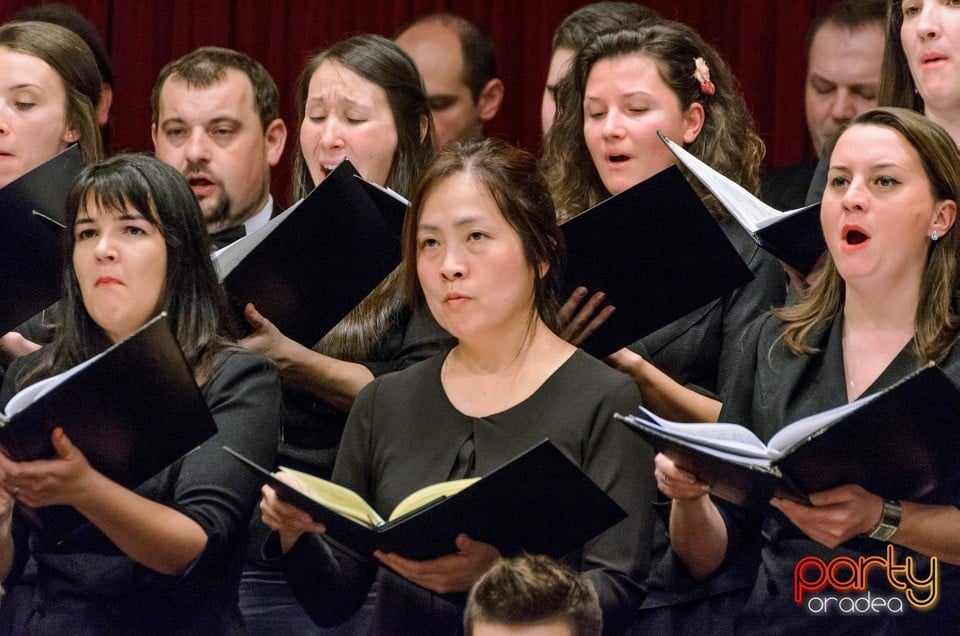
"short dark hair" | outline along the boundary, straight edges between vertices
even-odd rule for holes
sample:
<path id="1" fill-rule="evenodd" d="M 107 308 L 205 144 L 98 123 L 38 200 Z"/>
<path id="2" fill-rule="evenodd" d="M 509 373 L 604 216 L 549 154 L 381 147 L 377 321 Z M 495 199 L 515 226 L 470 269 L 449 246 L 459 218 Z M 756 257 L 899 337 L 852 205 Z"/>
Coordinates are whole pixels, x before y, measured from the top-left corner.
<path id="1" fill-rule="evenodd" d="M 167 245 L 167 267 L 161 309 L 169 314 L 173 332 L 199 382 L 208 377 L 213 353 L 224 345 L 229 331 L 225 297 L 209 256 L 209 237 L 197 201 L 184 177 L 174 168 L 154 157 L 141 154 L 120 154 L 81 170 L 66 200 L 67 226 L 64 243 L 65 249 L 61 321 L 51 346 L 47 348 L 41 363 L 18 382 L 22 386 L 72 367 L 111 346 L 108 337 L 86 310 L 73 264 L 72 254 L 75 243 L 74 227 L 78 218 L 88 213 L 87 205 L 119 215 L 131 206 L 159 229 Z"/>
<path id="2" fill-rule="evenodd" d="M 36 21 L 52 23 L 68 29 L 77 35 L 87 44 L 95 59 L 102 81 L 107 84 L 113 84 L 114 76 L 109 56 L 104 42 L 99 33 L 89 20 L 72 7 L 61 3 L 48 3 L 23 8 L 14 15 L 12 21 Z"/>
<path id="3" fill-rule="evenodd" d="M 457 35 L 460 42 L 463 61 L 462 83 L 469 88 L 473 100 L 475 104 L 487 83 L 497 77 L 497 66 L 494 46 L 488 34 L 476 25 L 462 17 L 451 13 L 434 13 L 419 18 L 402 27 L 391 39 L 395 40 L 410 27 L 429 22 L 436 22 L 454 31 Z"/>
<path id="4" fill-rule="evenodd" d="M 843 0 L 830 6 L 815 17 L 808 30 L 806 40 L 806 56 L 809 57 L 814 37 L 823 26 L 831 24 L 850 32 L 858 31 L 875 22 L 882 30 L 886 17 L 886 6 L 887 0 Z"/>
<path id="5" fill-rule="evenodd" d="M 547 326 L 554 329 L 564 257 L 563 238 L 557 224 L 555 210 L 544 179 L 533 156 L 498 139 L 488 138 L 448 144 L 424 169 L 411 198 L 411 204 L 404 221 L 403 240 L 403 267 L 404 285 L 409 303 L 422 306 L 424 300 L 422 288 L 417 276 L 416 261 L 418 253 L 417 230 L 424 203 L 437 183 L 458 173 L 466 173 L 488 192 L 507 222 L 518 234 L 527 261 L 533 268 L 535 284 L 534 293 L 535 309 Z M 546 264 L 548 269 L 545 275 L 541 275 L 539 264 Z"/>
<path id="6" fill-rule="evenodd" d="M 563 619 L 569 625 L 574 636 L 600 636 L 602 629 L 602 613 L 596 591 L 586 576 L 548 557 L 540 555 L 525 555 L 515 558 L 499 560 L 479 579 L 470 591 L 464 615 L 465 636 L 472 636 L 476 623 L 492 623 L 504 625 L 526 625 Z"/>
<path id="7" fill-rule="evenodd" d="M 193 88 L 207 88 L 225 80 L 225 71 L 232 68 L 245 74 L 249 79 L 254 90 L 254 105 L 265 131 L 273 121 L 280 117 L 278 89 L 272 77 L 260 63 L 244 53 L 234 50 L 220 47 L 206 46 L 197 49 L 165 65 L 159 74 L 151 94 L 152 122 L 156 125 L 159 121 L 159 100 L 164 84 L 170 77 L 175 76 Z"/>
<path id="8" fill-rule="evenodd" d="M 556 30 L 553 37 L 551 50 L 555 52 L 557 48 L 567 48 L 576 52 L 583 48 L 592 37 L 602 32 L 636 27 L 643 23 L 661 17 L 656 10 L 633 2 L 613 2 L 605 1 L 586 5 L 568 15 Z"/>

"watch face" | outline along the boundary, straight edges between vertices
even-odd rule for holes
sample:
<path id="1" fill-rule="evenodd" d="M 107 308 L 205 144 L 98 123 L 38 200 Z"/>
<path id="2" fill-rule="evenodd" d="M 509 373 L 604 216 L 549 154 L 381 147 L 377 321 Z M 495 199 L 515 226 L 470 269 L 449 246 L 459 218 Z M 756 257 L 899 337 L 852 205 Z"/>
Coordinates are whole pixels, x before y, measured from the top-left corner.
<path id="1" fill-rule="evenodd" d="M 884 501 L 881 519 L 877 525 L 868 535 L 869 538 L 885 541 L 889 540 L 897 530 L 902 516 L 902 507 L 898 501 Z"/>
<path id="2" fill-rule="evenodd" d="M 882 541 L 886 541 L 891 538 L 897 529 L 897 525 L 890 525 L 882 522 L 878 527 L 874 529 L 868 537 Z"/>

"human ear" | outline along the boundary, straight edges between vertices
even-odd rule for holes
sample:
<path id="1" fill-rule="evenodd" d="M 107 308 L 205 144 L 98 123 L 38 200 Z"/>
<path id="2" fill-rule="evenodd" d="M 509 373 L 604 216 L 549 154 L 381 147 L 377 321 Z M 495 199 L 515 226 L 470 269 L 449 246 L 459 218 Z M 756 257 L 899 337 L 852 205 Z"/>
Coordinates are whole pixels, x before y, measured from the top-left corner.
<path id="1" fill-rule="evenodd" d="M 284 149 L 287 136 L 287 130 L 283 119 L 277 118 L 268 125 L 264 133 L 264 136 L 266 144 L 268 165 L 272 167 L 278 164 Z"/>
<path id="2" fill-rule="evenodd" d="M 697 138 L 701 131 L 705 121 L 705 112 L 703 106 L 698 102 L 693 102 L 682 116 L 683 139 L 684 145 L 688 145 L 694 142 Z"/>
<path id="3" fill-rule="evenodd" d="M 101 127 L 105 126 L 109 120 L 110 109 L 112 105 L 113 94 L 111 85 L 105 83 L 101 83 L 101 94 L 100 99 L 96 107 L 98 124 Z"/>
<path id="4" fill-rule="evenodd" d="M 505 90 L 503 83 L 499 78 L 493 78 L 487 82 L 477 99 L 479 119 L 483 122 L 491 120 L 497 113 L 502 103 Z"/>
<path id="5" fill-rule="evenodd" d="M 941 237 L 947 233 L 955 222 L 957 213 L 957 205 L 955 201 L 947 199 L 937 202 L 937 208 L 928 232 L 930 234 L 935 231 Z"/>

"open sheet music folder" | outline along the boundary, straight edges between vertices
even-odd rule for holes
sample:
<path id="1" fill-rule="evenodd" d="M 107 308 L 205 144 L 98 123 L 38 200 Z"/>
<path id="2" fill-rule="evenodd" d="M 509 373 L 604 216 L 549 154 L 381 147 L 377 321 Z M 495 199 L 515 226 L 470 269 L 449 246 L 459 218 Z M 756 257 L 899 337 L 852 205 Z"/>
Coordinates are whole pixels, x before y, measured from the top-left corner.
<path id="1" fill-rule="evenodd" d="M 820 223 L 820 202 L 794 210 L 782 212 L 767 205 L 738 184 L 715 170 L 658 131 L 660 138 L 677 158 L 717 199 L 724 207 L 744 228 L 764 250 L 804 275 L 809 274 L 827 248 Z"/>
<path id="2" fill-rule="evenodd" d="M 847 484 L 858 484 L 868 491 L 885 498 L 915 500 L 932 491 L 941 481 L 954 479 L 960 470 L 960 391 L 940 369 L 931 364 L 886 389 L 789 424 L 765 444 L 746 429 L 736 424 L 714 423 L 686 424 L 666 421 L 648 412 L 638 415 L 616 415 L 659 452 L 666 454 L 678 465 L 709 485 L 713 494 L 738 504 L 762 506 L 774 495 L 808 504 L 807 494 Z"/>
<path id="3" fill-rule="evenodd" d="M 605 291 L 607 302 L 617 308 L 611 317 L 581 345 L 583 349 L 597 357 L 605 357 L 714 300 L 720 298 L 753 279 L 752 274 L 724 233 L 677 167 L 672 166 L 574 217 L 561 226 L 566 241 L 567 263 L 562 293 L 563 300 L 578 286 L 583 285 L 592 292 Z"/>
<path id="4" fill-rule="evenodd" d="M 162 313 L 128 337 L 91 359 L 61 374 L 28 386 L 12 397 L 5 406 L 0 427 L 0 442 L 14 460 L 27 461 L 52 457 L 55 453 L 49 438 L 55 427 L 61 427 L 74 445 L 82 451 L 92 467 L 123 486 L 133 489 L 196 447 L 216 432 L 216 427 L 195 379 L 169 326 L 166 314 Z M 55 533 L 79 524 L 82 520 L 72 507 L 50 506 L 35 510 L 46 531 Z"/>
<path id="5" fill-rule="evenodd" d="M 626 513 L 575 464 L 547 439 L 450 496 L 441 496 L 393 520 L 372 525 L 335 511 L 313 496 L 278 479 L 275 475 L 229 448 L 224 449 L 275 489 L 280 497 L 307 512 L 324 524 L 328 535 L 359 554 L 370 555 L 378 549 L 421 561 L 456 552 L 455 537 L 461 533 L 493 545 L 503 554 L 513 554 L 521 550 L 549 555 L 558 558 L 575 549 L 626 517 Z"/>
<path id="6" fill-rule="evenodd" d="M 217 252 L 213 260 L 237 314 L 249 301 L 286 336 L 310 348 L 368 295 L 400 262 L 400 239 L 395 227 L 406 209 L 403 200 L 385 193 L 376 200 L 367 191 L 349 161 L 344 160 L 309 195 L 253 233 Z M 239 314 L 240 325 L 246 325 Z"/>
<path id="7" fill-rule="evenodd" d="M 63 234 L 66 216 L 64 205 L 75 178 L 83 166 L 79 145 L 74 144 L 53 158 L 0 189 L 0 335 L 4 334 L 57 301 L 61 293 Z"/>

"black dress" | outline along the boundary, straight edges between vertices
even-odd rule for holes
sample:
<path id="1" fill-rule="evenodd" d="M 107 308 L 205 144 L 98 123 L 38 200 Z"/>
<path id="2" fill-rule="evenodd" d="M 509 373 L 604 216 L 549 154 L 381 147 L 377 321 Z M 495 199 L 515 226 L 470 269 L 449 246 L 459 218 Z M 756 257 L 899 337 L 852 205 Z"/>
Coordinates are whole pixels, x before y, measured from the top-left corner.
<path id="1" fill-rule="evenodd" d="M 221 450 L 225 444 L 266 465 L 274 463 L 281 394 L 276 369 L 267 359 L 242 349 L 231 348 L 215 354 L 211 376 L 201 389 L 219 431 L 201 446 L 137 488 L 136 493 L 177 510 L 199 524 L 208 536 L 206 548 L 183 576 L 167 576 L 140 565 L 122 553 L 95 525 L 86 522 L 60 541 L 52 541 L 36 528 L 29 527 L 29 546 L 18 542 L 17 555 L 29 551 L 38 565 L 37 583 L 29 629 L 34 634 L 244 634 L 242 618 L 237 607 L 237 588 L 247 535 L 247 522 L 259 498 L 260 480 Z M 35 361 L 35 353 L 15 361 L 0 394 L 2 404 L 14 394 L 13 379 Z"/>
<path id="2" fill-rule="evenodd" d="M 299 606 L 278 566 L 262 559 L 262 547 L 270 532 L 256 510 L 250 522 L 250 539 L 240 585 L 240 605 L 251 635 L 265 635 L 282 631 L 319 636 L 347 634 L 360 629 L 369 619 L 369 608 L 364 608 L 353 621 L 337 630 L 324 631 L 312 624 Z M 277 464 L 329 479 L 331 475 L 348 415 L 304 388 L 285 384 L 283 394 L 282 434 L 277 453 Z M 457 341 L 440 327 L 426 308 L 414 310 L 405 309 L 398 316 L 375 352 L 374 360 L 362 362 L 375 377 L 402 369 L 452 347 Z"/>
<path id="3" fill-rule="evenodd" d="M 796 604 L 793 599 L 795 563 L 803 557 L 816 556 L 827 562 L 842 555 L 857 561 L 861 556 L 886 557 L 887 542 L 857 537 L 832 550 L 806 537 L 786 517 L 771 507 L 764 516 L 750 515 L 725 504 L 725 518 L 732 541 L 727 554 L 733 554 L 744 544 L 762 542 L 762 561 L 757 580 L 741 616 L 738 631 L 744 633 L 940 634 L 955 633 L 960 623 L 960 567 L 939 563 L 940 601 L 931 611 L 918 612 L 903 600 L 903 614 L 870 613 L 857 617 L 835 610 L 825 617 L 806 604 Z M 731 361 L 732 388 L 724 403 L 721 420 L 737 422 L 753 429 L 765 441 L 791 421 L 847 402 L 841 338 L 843 320 L 839 317 L 815 328 L 807 339 L 820 353 L 796 356 L 787 351 L 780 338 L 783 323 L 770 315 L 753 324 L 743 342 L 743 356 Z M 921 366 L 912 344 L 907 345 L 864 393 L 869 395 L 898 381 Z M 960 506 L 960 473 L 921 499 L 920 503 Z M 873 597 L 904 596 L 890 586 L 881 568 L 873 570 L 868 589 Z M 903 564 L 906 557 L 912 557 L 918 577 L 927 577 L 930 557 L 893 545 L 897 564 Z M 955 382 L 960 381 L 960 351 L 955 345 L 940 366 Z M 825 590 L 823 594 L 840 597 L 845 594 Z M 861 596 L 866 593 L 851 593 L 847 596 Z"/>
<path id="4" fill-rule="evenodd" d="M 651 450 L 611 416 L 615 412 L 635 411 L 640 400 L 634 381 L 578 350 L 529 398 L 503 412 L 480 418 L 463 415 L 448 401 L 439 378 L 445 355 L 437 356 L 398 373 L 382 376 L 362 390 L 352 409 L 332 479 L 360 493 L 378 512 L 387 513 L 412 490 L 455 477 L 486 474 L 546 437 L 564 451 L 629 513 L 629 517 L 564 559 L 573 568 L 587 573 L 599 592 L 607 635 L 622 633 L 642 597 L 642 584 L 647 570 L 652 523 L 649 504 L 654 491 Z M 378 590 L 374 634 L 461 634 L 464 594 L 440 597 L 413 585 L 369 559 L 352 554 L 319 535 L 304 535 L 281 560 L 298 599 L 319 624 L 336 624 L 363 600 L 375 577 Z M 277 554 L 276 536 L 266 551 Z"/>

